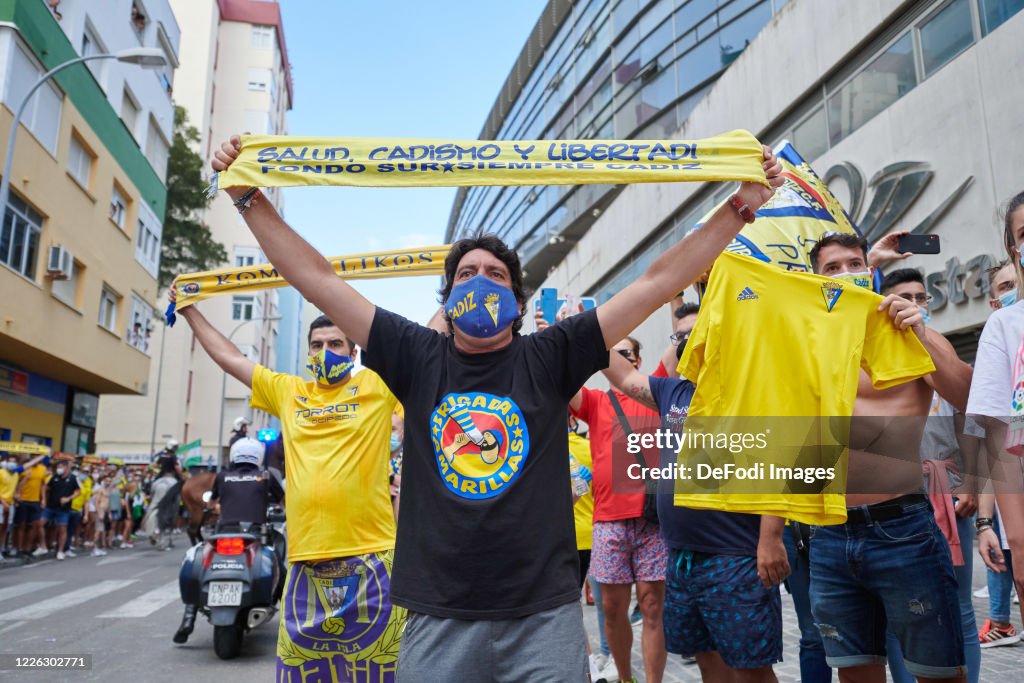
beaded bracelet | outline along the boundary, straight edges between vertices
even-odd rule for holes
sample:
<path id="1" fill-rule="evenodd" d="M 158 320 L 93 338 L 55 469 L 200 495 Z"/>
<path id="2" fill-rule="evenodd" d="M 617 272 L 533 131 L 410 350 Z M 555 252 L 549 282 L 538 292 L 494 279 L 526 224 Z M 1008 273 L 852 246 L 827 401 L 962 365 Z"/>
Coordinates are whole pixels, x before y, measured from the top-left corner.
<path id="1" fill-rule="evenodd" d="M 256 187 L 250 189 L 243 195 L 233 202 L 233 204 L 240 214 L 244 214 L 245 211 L 250 208 L 258 197 L 262 196 L 260 189 Z"/>

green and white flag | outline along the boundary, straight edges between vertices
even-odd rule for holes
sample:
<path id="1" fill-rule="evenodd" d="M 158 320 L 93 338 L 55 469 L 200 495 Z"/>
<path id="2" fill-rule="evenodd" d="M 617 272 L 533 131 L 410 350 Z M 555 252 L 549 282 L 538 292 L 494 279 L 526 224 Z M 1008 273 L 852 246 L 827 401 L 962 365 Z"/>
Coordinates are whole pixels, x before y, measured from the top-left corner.
<path id="1" fill-rule="evenodd" d="M 191 467 L 202 466 L 201 439 L 180 446 L 176 452 L 183 467 L 187 468 Z"/>

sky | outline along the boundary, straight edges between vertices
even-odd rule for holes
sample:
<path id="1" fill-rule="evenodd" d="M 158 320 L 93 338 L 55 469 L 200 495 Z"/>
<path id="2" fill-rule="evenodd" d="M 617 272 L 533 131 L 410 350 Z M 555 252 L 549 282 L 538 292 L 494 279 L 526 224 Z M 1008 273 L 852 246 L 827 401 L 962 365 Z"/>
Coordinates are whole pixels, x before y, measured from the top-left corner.
<path id="1" fill-rule="evenodd" d="M 283 22 L 294 87 L 294 105 L 288 116 L 289 134 L 344 137 L 401 137 L 477 139 L 500 89 L 546 4 L 546 0 L 386 0 L 381 2 L 282 0 Z M 379 188 L 313 187 L 284 189 L 286 221 L 327 257 L 391 249 L 441 245 L 457 188 Z M 354 286 L 376 304 L 424 324 L 437 309 L 438 277 L 419 277 L 357 282 Z"/>

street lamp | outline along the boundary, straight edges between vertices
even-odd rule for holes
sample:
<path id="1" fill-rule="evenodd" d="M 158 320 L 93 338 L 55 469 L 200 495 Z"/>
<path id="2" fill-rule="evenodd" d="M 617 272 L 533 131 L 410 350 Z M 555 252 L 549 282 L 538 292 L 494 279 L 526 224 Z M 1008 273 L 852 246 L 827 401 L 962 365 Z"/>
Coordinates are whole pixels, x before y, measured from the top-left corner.
<path id="1" fill-rule="evenodd" d="M 222 465 L 222 458 L 224 418 L 226 394 L 226 372 L 222 372 L 222 384 L 220 402 L 220 415 L 218 425 L 218 438 L 217 455 L 218 463 Z M 243 326 L 251 322 L 272 322 L 281 320 L 282 316 L 272 317 L 254 318 L 243 321 L 236 326 L 228 336 L 228 341 L 232 341 L 234 334 L 238 332 Z"/>
<path id="2" fill-rule="evenodd" d="M 112 53 L 105 53 L 75 58 L 58 65 L 40 77 L 24 97 L 17 109 L 11 125 L 2 177 L 0 181 L 0 217 L 5 215 L 8 201 L 11 168 L 15 143 L 20 120 L 29 102 L 37 90 L 47 81 L 59 72 L 71 66 L 91 60 L 106 59 L 115 59 L 122 62 L 138 65 L 144 68 L 158 68 L 167 64 L 167 59 L 162 49 L 157 48 L 135 47 Z"/>

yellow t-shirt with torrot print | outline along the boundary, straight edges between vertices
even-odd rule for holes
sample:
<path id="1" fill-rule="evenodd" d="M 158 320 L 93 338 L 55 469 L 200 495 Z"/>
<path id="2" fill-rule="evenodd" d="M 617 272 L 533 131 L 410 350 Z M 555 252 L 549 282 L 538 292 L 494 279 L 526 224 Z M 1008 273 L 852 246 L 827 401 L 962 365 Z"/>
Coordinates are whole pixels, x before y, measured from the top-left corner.
<path id="1" fill-rule="evenodd" d="M 396 527 L 390 496 L 387 465 L 390 454 L 391 418 L 398 401 L 377 374 L 365 368 L 339 387 L 325 387 L 292 375 L 275 373 L 257 364 L 252 380 L 252 406 L 277 416 L 282 424 L 286 474 L 285 504 L 289 530 L 288 560 L 292 562 L 352 556 L 394 548 Z"/>

